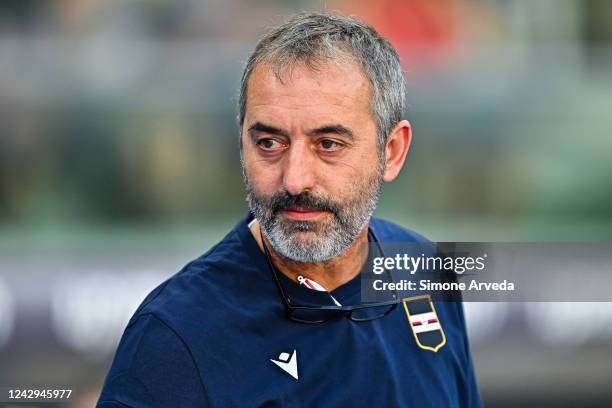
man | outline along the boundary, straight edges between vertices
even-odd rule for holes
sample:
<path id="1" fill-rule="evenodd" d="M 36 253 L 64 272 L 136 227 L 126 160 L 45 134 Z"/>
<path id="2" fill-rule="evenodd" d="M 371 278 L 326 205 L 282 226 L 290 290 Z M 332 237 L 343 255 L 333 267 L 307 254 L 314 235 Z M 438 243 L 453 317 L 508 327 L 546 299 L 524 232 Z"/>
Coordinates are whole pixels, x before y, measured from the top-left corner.
<path id="1" fill-rule="evenodd" d="M 239 105 L 242 164 L 250 212 L 221 242 L 152 292 L 138 309 L 124 333 L 100 398 L 99 407 L 147 406 L 224 407 L 293 406 L 355 407 L 360 406 L 480 406 L 460 303 L 424 302 L 381 302 L 361 307 L 360 273 L 368 263 L 371 242 L 425 242 L 420 236 L 390 223 L 372 218 L 382 182 L 391 182 L 398 174 L 406 157 L 412 136 L 409 122 L 402 119 L 405 87 L 399 60 L 394 48 L 370 27 L 352 18 L 327 14 L 299 15 L 262 38 L 250 58 L 243 75 Z M 434 330 L 420 332 L 410 326 L 415 315 L 435 316 Z"/>

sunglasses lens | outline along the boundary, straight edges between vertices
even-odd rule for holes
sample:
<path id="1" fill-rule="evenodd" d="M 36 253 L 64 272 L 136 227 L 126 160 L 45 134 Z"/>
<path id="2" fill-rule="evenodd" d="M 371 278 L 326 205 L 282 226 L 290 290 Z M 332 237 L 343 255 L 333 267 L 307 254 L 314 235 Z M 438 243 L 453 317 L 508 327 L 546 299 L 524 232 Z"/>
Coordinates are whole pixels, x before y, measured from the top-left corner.
<path id="1" fill-rule="evenodd" d="M 339 310 L 329 309 L 320 309 L 312 308 L 314 309 L 302 308 L 299 307 L 291 310 L 290 318 L 295 321 L 306 323 L 321 323 L 333 319 L 339 312 Z"/>
<path id="2" fill-rule="evenodd" d="M 351 320 L 356 321 L 368 321 L 377 319 L 383 317 L 392 311 L 396 306 L 396 304 L 390 304 L 392 305 L 374 306 L 365 308 L 355 309 L 350 312 L 350 316 Z"/>

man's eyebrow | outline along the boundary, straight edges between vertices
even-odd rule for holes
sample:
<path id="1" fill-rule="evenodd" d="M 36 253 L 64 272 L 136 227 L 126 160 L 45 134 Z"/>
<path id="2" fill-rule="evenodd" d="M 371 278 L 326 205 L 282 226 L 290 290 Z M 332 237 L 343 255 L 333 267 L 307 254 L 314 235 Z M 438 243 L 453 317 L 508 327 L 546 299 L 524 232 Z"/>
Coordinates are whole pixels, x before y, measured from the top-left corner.
<path id="1" fill-rule="evenodd" d="M 256 122 L 250 126 L 247 130 L 249 134 L 252 138 L 255 132 L 260 132 L 277 135 L 288 137 L 288 133 L 278 128 L 260 122 Z"/>
<path id="2" fill-rule="evenodd" d="M 312 130 L 307 133 L 312 136 L 317 136 L 327 134 L 335 134 L 348 137 L 349 139 L 354 140 L 355 136 L 353 132 L 348 128 L 342 125 L 338 124 L 331 125 L 326 125 Z"/>
<path id="3" fill-rule="evenodd" d="M 340 124 L 331 124 L 322 126 L 309 131 L 307 134 L 310 136 L 318 136 L 328 134 L 335 134 L 345 136 L 354 141 L 355 136 L 352 130 Z M 280 136 L 289 137 L 288 132 L 276 127 L 259 122 L 256 122 L 248 127 L 247 131 L 252 138 L 254 137 L 254 132 L 261 132 Z"/>

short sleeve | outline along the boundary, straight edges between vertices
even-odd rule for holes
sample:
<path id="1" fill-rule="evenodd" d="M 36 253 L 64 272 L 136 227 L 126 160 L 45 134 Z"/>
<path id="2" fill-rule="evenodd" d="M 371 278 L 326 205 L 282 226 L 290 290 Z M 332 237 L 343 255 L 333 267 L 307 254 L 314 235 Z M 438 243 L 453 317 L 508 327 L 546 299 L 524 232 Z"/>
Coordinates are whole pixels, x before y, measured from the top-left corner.
<path id="1" fill-rule="evenodd" d="M 106 378 L 97 406 L 99 408 L 132 407 L 205 407 L 209 405 L 199 371 L 187 347 L 179 336 L 164 322 L 152 314 L 147 314 L 134 319 L 124 333 L 119 345 L 110 370 Z"/>

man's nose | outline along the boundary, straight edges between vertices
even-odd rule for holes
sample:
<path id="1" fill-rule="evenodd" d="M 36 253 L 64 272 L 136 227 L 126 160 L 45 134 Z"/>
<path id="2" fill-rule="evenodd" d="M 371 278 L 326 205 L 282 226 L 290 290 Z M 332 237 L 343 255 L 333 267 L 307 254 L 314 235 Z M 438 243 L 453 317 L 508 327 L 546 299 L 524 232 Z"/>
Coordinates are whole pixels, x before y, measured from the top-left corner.
<path id="1" fill-rule="evenodd" d="M 315 163 L 313 153 L 306 142 L 300 141 L 291 145 L 285 157 L 284 164 L 283 181 L 283 185 L 286 191 L 291 195 L 296 195 L 310 190 L 314 187 L 315 179 L 314 167 Z"/>

